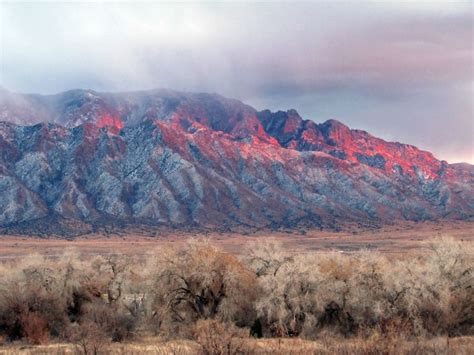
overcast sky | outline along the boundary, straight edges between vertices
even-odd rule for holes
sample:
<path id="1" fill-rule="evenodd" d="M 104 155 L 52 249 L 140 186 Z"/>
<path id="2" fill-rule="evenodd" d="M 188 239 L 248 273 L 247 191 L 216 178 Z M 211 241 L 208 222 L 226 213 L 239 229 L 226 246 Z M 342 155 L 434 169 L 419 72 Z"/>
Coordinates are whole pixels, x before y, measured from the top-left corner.
<path id="1" fill-rule="evenodd" d="M 59 2 L 0 2 L 0 85 L 15 92 L 54 93 L 73 88 L 89 88 L 101 91 L 126 91 L 140 89 L 158 88 L 217 93 L 242 100 L 259 109 L 297 109 L 303 117 L 321 122 L 333 117 L 355 128 L 364 129 L 383 138 L 413 144 L 451 162 L 465 161 L 474 163 L 473 2 L 433 1 L 317 1 L 294 4 L 278 2 L 250 3 L 215 2 L 170 4 L 151 2 L 130 3 L 104 2 L 97 3 Z"/>

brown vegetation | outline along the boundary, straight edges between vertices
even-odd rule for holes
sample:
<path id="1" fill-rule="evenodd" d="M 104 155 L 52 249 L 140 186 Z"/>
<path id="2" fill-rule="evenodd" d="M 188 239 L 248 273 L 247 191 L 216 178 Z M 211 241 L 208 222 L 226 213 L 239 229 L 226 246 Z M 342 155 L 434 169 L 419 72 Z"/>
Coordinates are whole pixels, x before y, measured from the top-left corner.
<path id="1" fill-rule="evenodd" d="M 6 344 L 16 341 L 38 344 L 66 342 L 76 344 L 78 351 L 88 354 L 100 353 L 112 344 L 130 344 L 151 335 L 170 340 L 189 339 L 196 344 L 194 349 L 204 354 L 267 353 L 285 353 L 286 346 L 265 339 L 267 345 L 260 348 L 261 338 L 300 338 L 293 353 L 394 353 L 406 346 L 406 353 L 434 349 L 449 349 L 449 339 L 462 336 L 472 336 L 474 332 L 473 243 L 447 240 L 431 245 L 429 253 L 411 253 L 402 258 L 389 258 L 382 254 L 366 251 L 348 254 L 336 252 L 291 253 L 276 242 L 266 240 L 248 244 L 239 257 L 218 249 L 205 240 L 193 240 L 179 247 L 167 246 L 142 256 L 116 255 L 86 257 L 67 251 L 59 259 L 34 256 L 0 263 L 0 336 Z M 447 345 L 438 341 L 439 337 L 446 339 Z"/>

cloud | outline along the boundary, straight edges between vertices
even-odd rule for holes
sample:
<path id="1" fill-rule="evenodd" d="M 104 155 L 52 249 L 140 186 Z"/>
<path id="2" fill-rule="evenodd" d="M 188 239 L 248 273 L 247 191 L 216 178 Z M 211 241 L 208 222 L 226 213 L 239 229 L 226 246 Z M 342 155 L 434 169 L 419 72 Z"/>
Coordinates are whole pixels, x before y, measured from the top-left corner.
<path id="1" fill-rule="evenodd" d="M 321 1 L 310 3 L 188 3 L 177 4 L 142 2 L 135 4 L 107 2 L 95 3 L 1 3 L 1 55 L 0 84 L 14 91 L 52 93 L 76 87 L 92 88 L 97 90 L 118 91 L 165 87 L 179 90 L 216 92 L 241 99 L 260 108 L 296 108 L 308 118 L 320 121 L 334 116 L 349 124 L 389 138 L 415 144 L 432 151 L 442 159 L 474 161 L 473 127 L 472 16 L 470 2 L 366 2 L 354 1 L 340 2 Z M 451 128 L 452 137 L 447 136 L 446 126 Z"/>

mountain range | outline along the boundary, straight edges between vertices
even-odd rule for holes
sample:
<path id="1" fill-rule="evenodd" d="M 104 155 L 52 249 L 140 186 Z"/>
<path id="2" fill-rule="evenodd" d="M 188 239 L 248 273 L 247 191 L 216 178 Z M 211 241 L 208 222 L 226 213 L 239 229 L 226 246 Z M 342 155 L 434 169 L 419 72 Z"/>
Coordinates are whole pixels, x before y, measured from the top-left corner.
<path id="1" fill-rule="evenodd" d="M 377 225 L 403 220 L 474 219 L 474 166 L 467 164 L 449 164 L 411 145 L 385 141 L 361 130 L 351 129 L 339 121 L 331 120 L 321 123 L 303 119 L 295 110 L 272 112 L 268 110 L 258 111 L 244 103 L 215 94 L 185 93 L 168 90 L 157 90 L 121 93 L 103 93 L 90 90 L 73 90 L 54 95 L 18 94 L 0 88 L 0 226 L 3 233 L 58 232 L 62 233 L 87 232 L 108 224 L 119 226 L 161 226 L 186 229 L 341 228 L 346 224 Z"/>

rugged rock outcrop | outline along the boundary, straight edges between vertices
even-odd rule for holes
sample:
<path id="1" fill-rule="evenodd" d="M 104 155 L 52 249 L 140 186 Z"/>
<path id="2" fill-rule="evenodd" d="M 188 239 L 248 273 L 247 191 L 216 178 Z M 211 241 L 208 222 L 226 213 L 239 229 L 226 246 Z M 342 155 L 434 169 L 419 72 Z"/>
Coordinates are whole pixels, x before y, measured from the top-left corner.
<path id="1" fill-rule="evenodd" d="M 218 228 L 234 227 L 320 227 L 335 228 L 346 222 L 385 222 L 399 219 L 418 220 L 447 218 L 470 219 L 474 217 L 474 166 L 467 164 L 448 164 L 413 146 L 383 141 L 363 131 L 350 129 L 338 121 L 330 120 L 320 124 L 301 118 L 295 110 L 283 112 L 258 111 L 240 102 L 216 95 L 181 93 L 164 90 L 114 94 L 77 90 L 50 96 L 13 94 L 3 90 L 0 94 L 0 145 L 0 225 L 7 229 L 59 218 L 81 221 L 94 225 L 110 219 L 119 223 Z"/>

